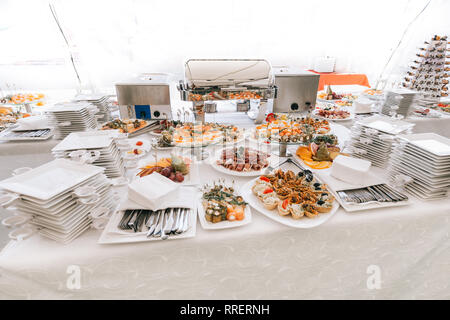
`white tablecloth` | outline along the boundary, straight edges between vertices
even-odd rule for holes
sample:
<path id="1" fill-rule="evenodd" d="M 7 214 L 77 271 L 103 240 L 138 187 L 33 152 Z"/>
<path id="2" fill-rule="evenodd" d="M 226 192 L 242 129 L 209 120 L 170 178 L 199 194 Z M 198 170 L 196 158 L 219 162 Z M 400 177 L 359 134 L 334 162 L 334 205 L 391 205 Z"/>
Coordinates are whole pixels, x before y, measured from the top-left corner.
<path id="1" fill-rule="evenodd" d="M 132 244 L 112 245 L 96 244 L 101 231 L 91 230 L 70 244 L 65 246 L 38 236 L 19 242 L 10 242 L 0 254 L 0 298 L 98 298 L 175 299 L 302 299 L 325 298 L 341 299 L 406 298 L 450 298 L 450 243 L 449 239 L 450 221 L 450 200 L 429 202 L 420 202 L 413 199 L 411 206 L 374 210 L 350 214 L 341 209 L 325 224 L 313 229 L 293 229 L 279 224 L 254 211 L 252 224 L 239 228 L 216 231 L 204 231 L 198 223 L 196 238 Z M 202 164 L 200 170 L 204 182 L 220 177 L 218 173 L 207 164 Z M 80 270 L 80 287 L 73 286 L 74 270 Z M 249 178 L 237 178 L 236 183 L 241 184 Z"/>

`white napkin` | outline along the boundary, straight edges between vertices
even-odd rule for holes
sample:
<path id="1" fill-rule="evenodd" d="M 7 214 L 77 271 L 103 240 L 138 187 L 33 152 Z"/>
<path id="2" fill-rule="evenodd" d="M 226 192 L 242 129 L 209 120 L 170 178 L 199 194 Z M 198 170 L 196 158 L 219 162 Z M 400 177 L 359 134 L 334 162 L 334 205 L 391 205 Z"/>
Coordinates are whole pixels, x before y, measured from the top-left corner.
<path id="1" fill-rule="evenodd" d="M 179 184 L 172 181 L 166 177 L 156 172 L 142 178 L 136 179 L 129 185 L 128 198 L 133 201 L 137 203 L 147 207 L 152 210 L 156 210 L 158 205 L 164 201 L 170 196 L 173 197 L 175 191 L 179 188 Z"/>
<path id="2" fill-rule="evenodd" d="M 192 187 L 179 187 L 177 190 L 164 197 L 161 201 L 154 205 L 150 205 L 148 202 L 143 204 L 137 202 L 133 200 L 128 197 L 120 206 L 119 210 L 136 209 L 159 210 L 169 208 L 174 208 L 178 207 L 187 208 L 194 208 L 195 204 L 193 199 L 196 199 L 196 189 Z"/>
<path id="3" fill-rule="evenodd" d="M 31 116 L 24 118 L 18 119 L 17 123 L 19 126 L 15 128 L 14 127 L 14 131 L 23 130 L 32 130 L 45 129 L 50 128 L 50 127 L 48 123 L 48 119 L 44 116 Z"/>
<path id="4" fill-rule="evenodd" d="M 380 169 L 375 167 L 370 167 L 369 174 L 365 180 L 364 184 L 353 184 L 343 181 L 331 176 L 331 170 L 327 169 L 320 172 L 316 172 L 316 173 L 324 183 L 328 185 L 331 190 L 336 191 L 347 190 L 359 188 L 364 188 L 370 186 L 387 183 L 387 180 L 382 172 L 379 172 Z"/>

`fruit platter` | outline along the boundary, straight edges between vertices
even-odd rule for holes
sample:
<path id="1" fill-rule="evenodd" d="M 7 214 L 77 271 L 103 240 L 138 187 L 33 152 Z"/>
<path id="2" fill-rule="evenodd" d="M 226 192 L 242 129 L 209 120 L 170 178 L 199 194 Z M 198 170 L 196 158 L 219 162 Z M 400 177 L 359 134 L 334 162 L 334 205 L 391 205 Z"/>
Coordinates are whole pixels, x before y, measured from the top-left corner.
<path id="1" fill-rule="evenodd" d="M 357 96 L 354 95 L 349 93 L 345 94 L 338 94 L 331 89 L 331 86 L 328 86 L 326 91 L 319 92 L 317 95 L 317 99 L 320 101 L 333 101 L 331 102 L 342 101 L 347 100 L 347 103 L 352 103 L 352 101 L 357 99 Z"/>
<path id="2" fill-rule="evenodd" d="M 267 175 L 263 175 L 249 182 L 243 186 L 241 190 L 244 198 L 251 206 L 269 218 L 286 225 L 297 228 L 309 228 L 317 226 L 328 220 L 337 210 L 339 205 L 325 184 L 321 183 L 313 174 L 310 170 L 301 170 L 296 173 L 292 170 L 284 170 L 280 168 Z"/>
<path id="3" fill-rule="evenodd" d="M 221 229 L 237 227 L 245 225 L 251 222 L 251 213 L 250 208 L 241 195 L 238 196 L 233 186 L 227 186 L 222 180 L 217 183 L 215 182 L 211 185 L 205 185 L 202 189 L 202 194 L 199 200 L 200 203 L 197 206 L 199 219 L 201 224 L 204 229 Z"/>
<path id="4" fill-rule="evenodd" d="M 338 144 L 337 137 L 333 135 L 324 135 L 322 136 L 317 136 L 309 145 L 305 146 L 299 146 L 295 154 L 296 159 L 300 162 L 306 165 L 312 169 L 318 170 L 330 168 L 334 159 L 339 155 L 348 155 L 341 152 L 341 149 L 336 145 Z"/>
<path id="5" fill-rule="evenodd" d="M 242 176 L 258 176 L 265 173 L 270 164 L 270 160 L 274 158 L 274 156 L 253 148 L 241 146 L 237 147 L 227 147 L 217 151 L 216 156 L 212 158 L 211 163 L 212 167 L 216 170 L 227 175 Z"/>
<path id="6" fill-rule="evenodd" d="M 191 163 L 190 159 L 175 155 L 171 155 L 171 158 L 163 158 L 155 162 L 151 162 L 144 165 L 140 167 L 139 171 L 136 176 L 141 178 L 148 175 L 152 174 L 153 172 L 157 172 L 175 182 L 179 183 L 188 182 L 190 175 L 190 169 Z"/>

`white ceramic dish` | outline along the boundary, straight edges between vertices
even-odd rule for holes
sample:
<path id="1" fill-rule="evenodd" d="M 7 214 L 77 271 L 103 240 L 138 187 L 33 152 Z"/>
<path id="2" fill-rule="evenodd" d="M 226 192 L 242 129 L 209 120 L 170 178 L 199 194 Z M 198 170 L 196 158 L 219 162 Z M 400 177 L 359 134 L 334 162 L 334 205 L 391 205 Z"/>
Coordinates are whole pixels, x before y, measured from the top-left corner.
<path id="1" fill-rule="evenodd" d="M 250 205 L 246 205 L 244 213 L 245 217 L 242 221 L 222 221 L 217 223 L 213 223 L 206 220 L 204 208 L 202 204 L 202 195 L 199 195 L 197 204 L 197 208 L 198 218 L 203 229 L 208 230 L 218 230 L 238 227 L 246 225 L 251 223 L 252 219 Z"/>

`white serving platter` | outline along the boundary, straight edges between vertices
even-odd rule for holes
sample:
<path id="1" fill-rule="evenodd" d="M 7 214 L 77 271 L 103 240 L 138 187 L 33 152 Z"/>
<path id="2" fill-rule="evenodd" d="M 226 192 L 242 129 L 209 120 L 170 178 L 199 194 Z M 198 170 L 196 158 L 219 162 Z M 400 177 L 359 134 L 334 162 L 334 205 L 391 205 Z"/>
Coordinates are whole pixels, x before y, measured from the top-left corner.
<path id="1" fill-rule="evenodd" d="M 309 218 L 305 216 L 297 220 L 293 219 L 290 215 L 284 216 L 279 215 L 277 209 L 271 210 L 267 210 L 263 205 L 259 199 L 254 195 L 251 189 L 255 181 L 259 178 L 255 178 L 250 181 L 241 187 L 239 192 L 247 203 L 253 208 L 267 217 L 277 222 L 290 227 L 297 228 L 311 228 L 319 226 L 327 221 L 338 211 L 339 207 L 339 203 L 335 199 L 333 203 L 333 207 L 331 211 L 327 213 L 320 213 L 317 217 L 313 218 Z M 295 173 L 299 171 L 299 168 L 294 164 L 282 164 L 283 170 L 291 170 L 295 172 Z M 321 179 L 316 175 L 314 175 L 316 180 L 322 183 Z"/>
<path id="2" fill-rule="evenodd" d="M 140 242 L 163 241 L 160 237 L 147 237 L 145 232 L 124 234 L 124 232 L 117 227 L 123 215 L 123 211 L 116 211 L 112 216 L 108 222 L 100 237 L 98 241 L 99 244 L 110 244 L 129 243 Z M 196 214 L 197 209 L 194 204 L 194 207 L 189 217 L 189 229 L 185 232 L 180 234 L 174 235 L 169 235 L 167 240 L 171 240 L 191 238 L 196 235 L 197 213 Z"/>
<path id="3" fill-rule="evenodd" d="M 277 209 L 271 210 L 267 210 L 263 205 L 259 199 L 254 195 L 251 188 L 258 177 L 243 185 L 240 191 L 245 201 L 249 203 L 253 208 L 270 219 L 287 226 L 295 228 L 311 228 L 316 227 L 324 223 L 330 219 L 337 211 L 339 207 L 339 203 L 335 200 L 333 203 L 333 209 L 328 213 L 320 213 L 317 217 L 313 218 L 309 218 L 305 216 L 297 220 L 293 219 L 290 215 L 284 216 L 279 215 Z"/>

